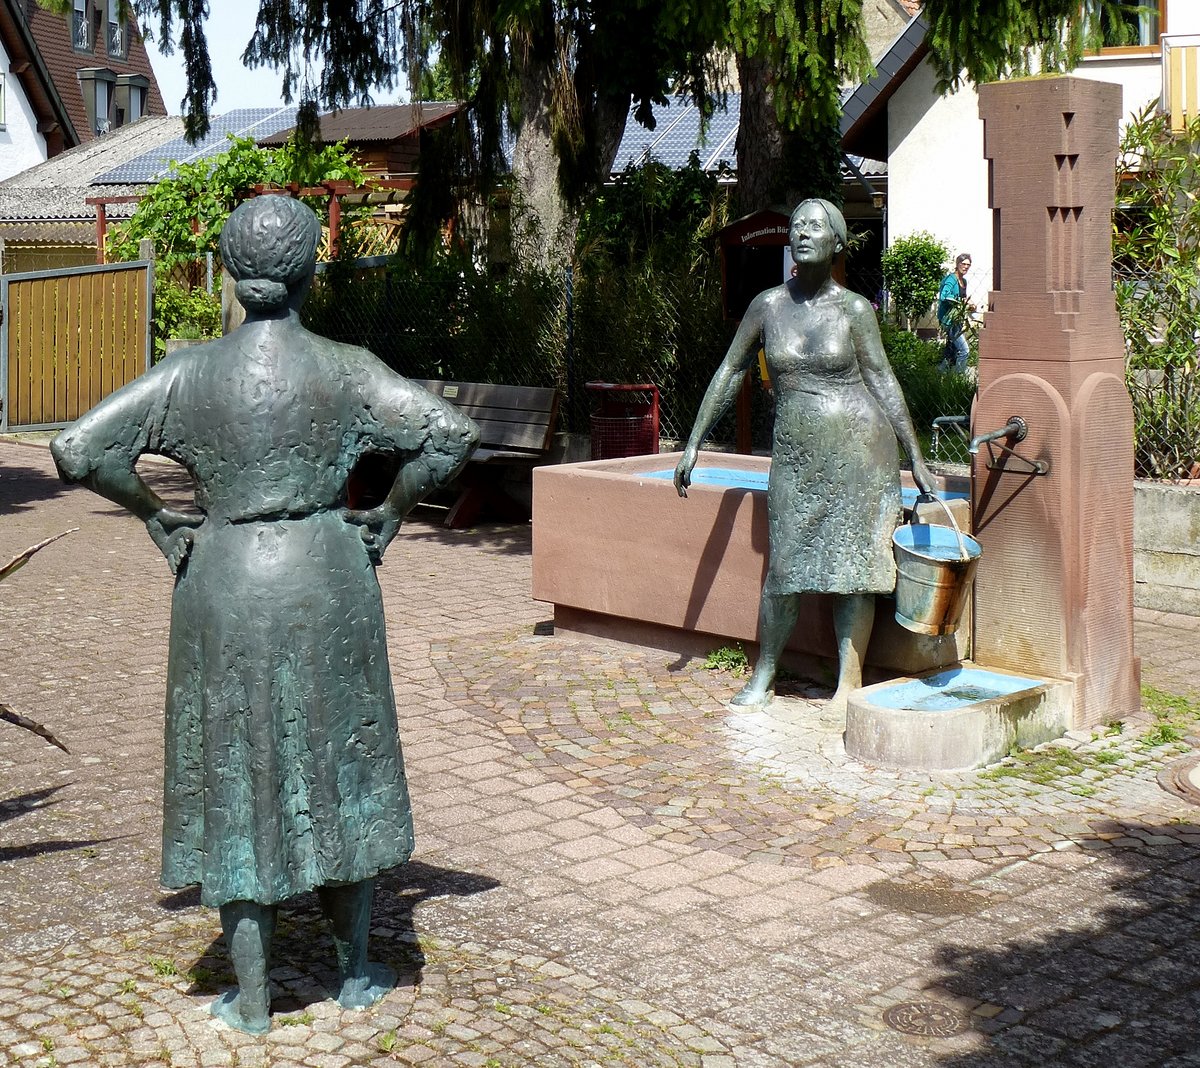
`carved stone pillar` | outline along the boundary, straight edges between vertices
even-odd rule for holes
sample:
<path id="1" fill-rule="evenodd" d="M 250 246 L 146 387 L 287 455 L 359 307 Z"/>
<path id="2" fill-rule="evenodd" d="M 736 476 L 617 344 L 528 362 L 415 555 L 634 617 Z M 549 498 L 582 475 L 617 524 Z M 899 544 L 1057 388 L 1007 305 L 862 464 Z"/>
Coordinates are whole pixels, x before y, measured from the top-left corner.
<path id="1" fill-rule="evenodd" d="M 1010 437 L 980 448 L 973 465 L 974 532 L 985 548 L 976 583 L 974 656 L 978 663 L 1071 680 L 1075 685 L 1073 726 L 1090 726 L 1128 715 L 1139 706 L 1139 673 L 1133 650 L 1133 437 L 1131 404 L 1124 382 L 1124 354 L 1111 279 L 1111 224 L 1121 91 L 1119 86 L 1071 77 L 1018 80 L 984 85 L 979 92 L 996 240 L 990 311 L 980 338 L 979 391 L 972 422 L 976 435 L 1002 427 L 1015 415 L 1029 428 L 1023 441 Z"/>

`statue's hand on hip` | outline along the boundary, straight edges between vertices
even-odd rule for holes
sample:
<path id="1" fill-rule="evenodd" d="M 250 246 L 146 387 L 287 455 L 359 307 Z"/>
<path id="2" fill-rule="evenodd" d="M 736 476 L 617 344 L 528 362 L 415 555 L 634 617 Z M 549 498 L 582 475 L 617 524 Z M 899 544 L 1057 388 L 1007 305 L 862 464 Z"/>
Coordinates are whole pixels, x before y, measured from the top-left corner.
<path id="1" fill-rule="evenodd" d="M 369 510 L 345 509 L 342 514 L 346 522 L 359 528 L 360 535 L 374 565 L 380 563 L 384 551 L 396 535 L 400 526 L 401 518 L 394 509 L 385 504 Z"/>
<path id="2" fill-rule="evenodd" d="M 178 574 L 184 566 L 194 544 L 195 530 L 204 522 L 204 514 L 183 512 L 168 508 L 161 508 L 145 523 L 151 537 L 166 559 L 173 574 Z"/>

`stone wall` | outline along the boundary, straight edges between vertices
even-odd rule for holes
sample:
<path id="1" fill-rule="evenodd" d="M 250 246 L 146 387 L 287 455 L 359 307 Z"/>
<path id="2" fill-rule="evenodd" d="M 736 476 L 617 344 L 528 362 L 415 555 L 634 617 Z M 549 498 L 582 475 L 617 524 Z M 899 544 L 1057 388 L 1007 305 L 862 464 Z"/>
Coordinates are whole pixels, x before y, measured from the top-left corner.
<path id="1" fill-rule="evenodd" d="M 1134 522 L 1134 600 L 1139 607 L 1200 617 L 1200 484 L 1176 485 L 1140 481 L 1135 483 Z"/>

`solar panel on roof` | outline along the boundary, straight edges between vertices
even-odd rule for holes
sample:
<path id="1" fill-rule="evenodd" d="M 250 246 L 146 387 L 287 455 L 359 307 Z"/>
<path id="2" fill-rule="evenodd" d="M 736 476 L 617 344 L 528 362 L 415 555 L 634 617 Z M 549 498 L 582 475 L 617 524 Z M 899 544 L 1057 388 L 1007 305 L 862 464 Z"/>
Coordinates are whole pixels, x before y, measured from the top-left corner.
<path id="1" fill-rule="evenodd" d="M 740 94 L 729 93 L 725 110 L 716 111 L 701 134 L 702 123 L 699 111 L 686 96 L 673 96 L 666 106 L 654 105 L 653 110 L 656 125 L 654 130 L 649 130 L 630 118 L 614 161 L 614 171 L 621 171 L 632 165 L 638 165 L 651 158 L 673 169 L 681 169 L 686 165 L 691 152 L 696 151 L 700 154 L 702 166 L 707 170 L 717 169 L 722 161 L 733 162 L 732 144 L 737 132 Z"/>
<path id="2" fill-rule="evenodd" d="M 687 97 L 673 96 L 666 106 L 654 105 L 655 129 L 651 131 L 630 118 L 613 164 L 615 173 L 652 158 L 675 170 L 685 167 L 692 151 L 699 151 L 702 166 L 706 171 L 717 171 L 723 163 L 736 167 L 734 148 L 739 122 L 740 93 L 728 93 L 726 109 L 713 113 L 701 138 L 700 113 Z M 208 135 L 194 146 L 180 136 L 93 179 L 93 185 L 152 183 L 167 174 L 171 161 L 190 162 L 225 151 L 228 134 L 261 139 L 295 126 L 297 107 L 238 109 L 214 118 Z M 502 152 L 511 161 L 513 142 L 511 131 L 506 130 Z M 886 165 L 875 164 L 870 173 L 886 173 Z M 844 101 L 853 92 L 848 88 L 842 92 Z"/>
<path id="3" fill-rule="evenodd" d="M 92 185 L 153 183 L 166 175 L 172 161 L 186 163 L 216 155 L 226 149 L 229 135 L 258 138 L 265 137 L 295 125 L 297 107 L 261 108 L 238 109 L 212 118 L 209 133 L 194 145 L 181 136 L 171 140 L 95 178 Z"/>

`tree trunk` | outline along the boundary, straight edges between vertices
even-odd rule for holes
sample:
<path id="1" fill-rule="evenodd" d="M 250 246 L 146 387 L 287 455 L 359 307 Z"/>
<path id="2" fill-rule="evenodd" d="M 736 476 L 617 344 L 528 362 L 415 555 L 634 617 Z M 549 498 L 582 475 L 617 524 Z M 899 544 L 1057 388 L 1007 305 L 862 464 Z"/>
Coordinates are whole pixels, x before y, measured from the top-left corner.
<path id="1" fill-rule="evenodd" d="M 803 132 L 784 129 L 777 118 L 771 69 L 765 59 L 738 55 L 737 62 L 741 93 L 739 128 L 737 140 L 738 180 L 734 211 L 738 217 L 772 207 L 789 212 L 802 200 L 811 197 L 822 197 L 840 205 L 842 201 L 840 173 L 840 133 L 835 124 L 815 125 Z"/>
<path id="2" fill-rule="evenodd" d="M 522 70 L 520 86 L 522 120 L 517 132 L 512 167 L 516 193 L 512 213 L 513 250 L 518 265 L 548 270 L 564 266 L 573 258 L 580 210 L 564 196 L 559 178 L 560 160 L 551 136 L 551 72 L 545 66 L 529 64 Z M 591 110 L 586 124 L 600 182 L 608 177 L 624 131 L 630 105 L 630 96 L 616 97 L 599 94 L 593 101 L 580 103 Z"/>
<path id="3" fill-rule="evenodd" d="M 522 70 L 520 76 L 520 100 L 521 120 L 517 133 L 512 164 L 515 192 L 512 210 L 513 249 L 518 265 L 548 269 L 569 261 L 573 245 L 576 223 L 571 217 L 558 185 L 558 162 L 552 141 L 551 126 L 551 74 L 544 65 L 528 63 Z"/>
<path id="4" fill-rule="evenodd" d="M 741 93 L 736 152 L 738 171 L 734 215 L 739 217 L 770 208 L 790 209 L 791 205 L 786 195 L 783 159 L 783 131 L 776 116 L 770 82 L 771 77 L 769 65 L 763 59 L 738 55 L 737 66 Z"/>

